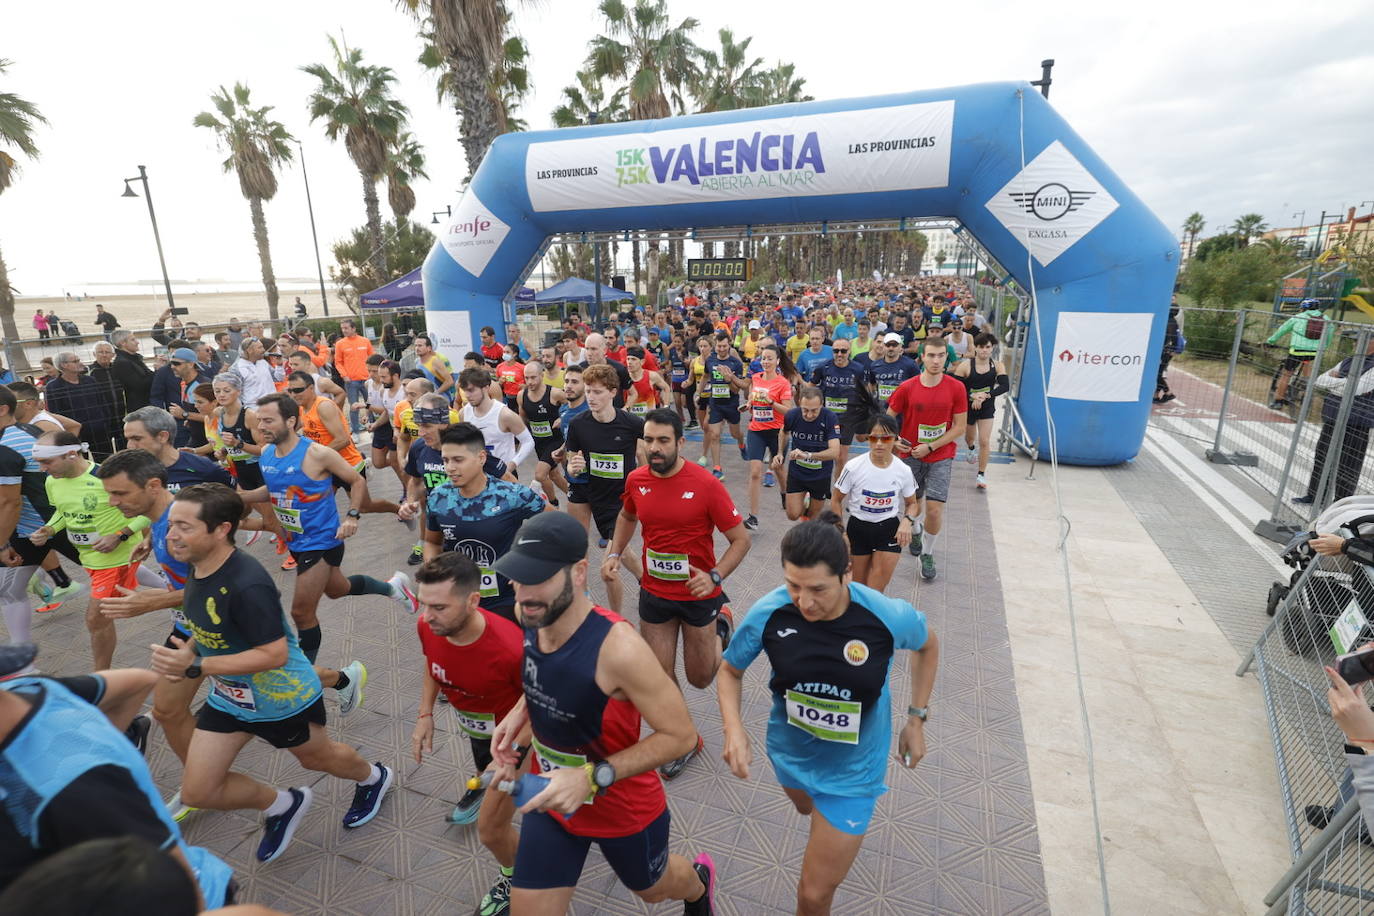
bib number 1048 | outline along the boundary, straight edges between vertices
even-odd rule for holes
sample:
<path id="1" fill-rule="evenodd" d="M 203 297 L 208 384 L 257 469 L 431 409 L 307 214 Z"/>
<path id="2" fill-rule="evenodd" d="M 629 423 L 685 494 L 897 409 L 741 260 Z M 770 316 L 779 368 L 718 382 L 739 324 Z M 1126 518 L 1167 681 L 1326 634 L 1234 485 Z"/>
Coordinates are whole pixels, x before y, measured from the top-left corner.
<path id="1" fill-rule="evenodd" d="M 841 701 L 815 697 L 791 690 L 785 692 L 786 711 L 788 724 L 798 728 L 821 740 L 853 745 L 857 745 L 863 705 L 859 702 Z"/>

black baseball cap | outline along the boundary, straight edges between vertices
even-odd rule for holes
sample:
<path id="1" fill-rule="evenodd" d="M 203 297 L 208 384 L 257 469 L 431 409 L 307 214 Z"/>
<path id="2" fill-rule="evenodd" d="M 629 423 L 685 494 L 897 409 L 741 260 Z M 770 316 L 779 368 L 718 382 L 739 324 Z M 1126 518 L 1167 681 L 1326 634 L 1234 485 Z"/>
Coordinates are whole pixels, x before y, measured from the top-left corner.
<path id="1" fill-rule="evenodd" d="M 586 557 L 588 541 L 587 529 L 569 514 L 556 511 L 547 511 L 527 520 L 520 528 L 510 550 L 495 563 L 494 570 L 516 583 L 532 585 L 547 581 L 561 570 Z"/>
<path id="2" fill-rule="evenodd" d="M 38 653 L 38 646 L 31 642 L 0 645 L 0 678 L 7 677 L 27 668 L 32 664 Z"/>

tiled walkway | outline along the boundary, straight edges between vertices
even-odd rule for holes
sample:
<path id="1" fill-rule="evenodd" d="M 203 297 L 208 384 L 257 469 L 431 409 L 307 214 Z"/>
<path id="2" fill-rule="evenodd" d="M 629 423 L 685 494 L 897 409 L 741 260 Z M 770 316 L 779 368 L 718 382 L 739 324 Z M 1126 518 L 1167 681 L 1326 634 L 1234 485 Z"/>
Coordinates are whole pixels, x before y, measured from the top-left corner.
<path id="1" fill-rule="evenodd" d="M 925 611 L 942 644 L 928 736 L 929 755 L 913 773 L 890 764 L 889 783 L 859 857 L 836 899 L 836 914 L 1011 914 L 1049 911 L 992 528 L 985 498 L 973 491 L 971 465 L 958 463 L 947 525 L 938 549 L 940 578 L 920 585 L 915 559 L 904 555 L 889 590 Z M 331 732 L 368 756 L 398 766 L 398 785 L 377 820 L 354 832 L 339 825 L 352 787 L 302 771 L 291 756 L 255 742 L 239 759 L 241 770 L 279 786 L 307 783 L 316 788 L 315 806 L 283 859 L 262 867 L 251 857 L 259 835 L 257 814 L 197 812 L 183 824 L 189 840 L 222 854 L 237 870 L 245 899 L 296 914 L 449 914 L 470 912 L 491 881 L 495 868 L 472 827 L 452 827 L 444 821 L 472 764 L 455 725 L 440 714 L 434 755 L 418 767 L 408 755 L 422 669 L 412 618 L 400 615 L 392 602 L 376 597 L 324 602 L 322 664 L 339 664 L 359 657 L 370 669 L 365 706 L 343 721 L 330 698 Z M 736 914 L 790 913 L 808 827 L 779 790 L 762 750 L 767 708 L 766 665 L 761 659 L 746 676 L 745 717 L 756 745 L 756 766 L 749 782 L 735 780 L 720 759 L 720 722 L 714 692 L 688 689 L 691 710 L 708 750 L 668 787 L 674 851 L 710 850 L 721 867 L 718 912 Z M 778 583 L 778 544 L 787 526 L 774 490 L 766 490 L 761 530 L 745 563 L 726 585 L 738 614 Z M 36 621 L 45 671 L 68 674 L 87 670 L 90 650 L 79 613 L 65 609 Z M 406 532 L 398 523 L 372 515 L 349 547 L 344 570 L 386 576 L 403 561 Z M 578 914 L 672 912 L 672 906 L 646 907 L 620 886 L 597 853 L 593 851 L 573 904 Z M 146 665 L 149 644 L 165 636 L 165 617 L 154 615 L 121 623 L 118 665 Z M 167 796 L 177 789 L 177 762 L 155 733 L 149 761 Z M 726 482 L 739 505 L 747 505 L 745 465 L 730 459 Z M 892 679 L 897 710 L 908 687 L 904 657 Z M 389 497 L 399 488 L 388 471 L 376 488 Z M 249 550 L 275 568 L 269 548 L 259 544 Z M 627 616 L 634 620 L 634 588 L 627 588 Z M 290 588 L 290 576 L 278 572 L 279 585 Z"/>

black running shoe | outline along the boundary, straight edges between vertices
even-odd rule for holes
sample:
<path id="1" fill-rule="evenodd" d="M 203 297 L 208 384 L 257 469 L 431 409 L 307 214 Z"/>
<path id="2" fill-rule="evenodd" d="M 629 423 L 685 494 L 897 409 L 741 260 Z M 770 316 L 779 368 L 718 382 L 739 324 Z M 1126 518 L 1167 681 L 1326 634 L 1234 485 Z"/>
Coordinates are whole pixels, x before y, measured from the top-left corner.
<path id="1" fill-rule="evenodd" d="M 379 811 L 383 800 L 394 782 L 394 772 L 380 763 L 376 763 L 381 772 L 381 778 L 371 785 L 357 784 L 353 801 L 343 820 L 343 827 L 350 828 L 361 826 L 374 818 Z"/>
<path id="2" fill-rule="evenodd" d="M 680 775 L 689 761 L 704 750 L 704 739 L 698 734 L 698 740 L 689 752 L 678 758 L 672 760 L 660 767 L 660 775 L 665 779 L 670 780 Z"/>
<path id="3" fill-rule="evenodd" d="M 134 718 L 126 729 L 125 734 L 142 755 L 146 756 L 147 739 L 151 726 L 151 719 L 145 715 L 139 715 Z"/>
<path id="4" fill-rule="evenodd" d="M 757 530 L 759 527 L 759 521 L 755 515 L 749 515 L 743 523 L 745 528 L 749 530 Z"/>
<path id="5" fill-rule="evenodd" d="M 692 866 L 705 888 L 704 894 L 695 901 L 684 901 L 684 916 L 713 916 L 714 911 L 713 906 L 716 872 L 716 867 L 710 855 L 702 852 L 694 860 Z"/>
<path id="6" fill-rule="evenodd" d="M 309 787 L 290 788 L 293 799 L 291 807 L 281 815 L 267 817 L 264 824 L 263 836 L 256 853 L 257 860 L 265 863 L 273 861 L 281 855 L 289 845 L 296 829 L 302 821 L 312 802 L 313 794 Z"/>
<path id="7" fill-rule="evenodd" d="M 722 653 L 728 648 L 733 634 L 734 624 L 733 612 L 727 604 L 720 608 L 716 621 L 716 628 L 722 644 Z"/>

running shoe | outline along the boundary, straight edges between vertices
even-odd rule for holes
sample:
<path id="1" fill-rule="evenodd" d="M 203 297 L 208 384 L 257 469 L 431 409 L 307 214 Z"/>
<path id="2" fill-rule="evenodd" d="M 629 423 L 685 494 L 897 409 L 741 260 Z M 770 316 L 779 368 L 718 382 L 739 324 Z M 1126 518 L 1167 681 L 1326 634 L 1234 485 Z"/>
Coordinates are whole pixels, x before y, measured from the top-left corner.
<path id="1" fill-rule="evenodd" d="M 352 805 L 343 818 L 343 826 L 347 828 L 358 827 L 370 821 L 376 816 L 387 793 L 392 786 L 394 779 L 394 772 L 378 762 L 376 766 L 381 770 L 381 777 L 372 785 L 357 784 Z"/>
<path id="2" fill-rule="evenodd" d="M 137 715 L 131 722 L 125 731 L 126 736 L 142 755 L 146 756 L 147 740 L 148 734 L 151 727 L 151 719 L 145 715 Z"/>
<path id="3" fill-rule="evenodd" d="M 728 648 L 733 635 L 734 623 L 733 612 L 728 605 L 723 605 L 720 609 L 716 621 L 716 627 L 722 643 L 722 653 Z"/>
<path id="4" fill-rule="evenodd" d="M 909 554 L 915 557 L 919 557 L 923 554 L 921 550 L 922 546 L 923 525 L 919 526 L 914 526 L 911 535 L 911 540 L 908 547 Z"/>
<path id="5" fill-rule="evenodd" d="M 275 537 L 275 550 L 278 555 L 287 555 L 289 548 L 287 542 L 280 537 Z"/>
<path id="6" fill-rule="evenodd" d="M 932 554 L 922 554 L 920 558 L 921 564 L 921 578 L 928 581 L 935 579 L 937 574 L 935 563 Z"/>
<path id="7" fill-rule="evenodd" d="M 688 419 L 685 429 L 694 429 L 698 428 L 699 424 L 695 418 Z"/>
<path id="8" fill-rule="evenodd" d="M 660 767 L 660 775 L 665 779 L 670 780 L 680 775 L 689 761 L 704 750 L 704 738 L 698 734 L 698 740 L 691 750 L 682 756 L 668 762 Z"/>
<path id="9" fill-rule="evenodd" d="M 1177 396 L 1172 393 L 1167 393 L 1156 400 L 1156 403 L 1164 404 L 1175 400 Z"/>
<path id="10" fill-rule="evenodd" d="M 45 581 L 46 575 L 41 571 L 36 574 L 31 576 L 26 590 L 44 603 L 52 603 L 54 588 Z"/>
<path id="11" fill-rule="evenodd" d="M 285 851 L 311 805 L 313 798 L 312 790 L 305 786 L 288 789 L 293 801 L 287 811 L 280 815 L 269 816 L 265 819 L 263 835 L 256 853 L 257 860 L 264 863 L 274 861 Z"/>
<path id="12" fill-rule="evenodd" d="M 245 547 L 253 545 L 261 536 L 262 532 L 259 530 L 249 530 L 245 532 L 245 539 L 243 543 Z"/>
<path id="13" fill-rule="evenodd" d="M 1314 497 L 1310 495 L 1301 495 L 1291 498 L 1291 502 L 1298 505 L 1310 505 L 1314 503 Z"/>
<path id="14" fill-rule="evenodd" d="M 769 488 L 774 487 L 776 482 L 773 472 L 770 470 L 766 470 L 763 477 L 763 486 Z"/>
<path id="15" fill-rule="evenodd" d="M 684 916 L 713 916 L 714 912 L 713 906 L 716 875 L 716 867 L 710 855 L 702 852 L 694 859 L 692 866 L 705 888 L 705 893 L 695 901 L 684 901 Z"/>
<path id="16" fill-rule="evenodd" d="M 414 545 L 407 561 L 407 565 L 412 566 L 420 565 L 423 561 L 423 551 L 422 544 L 418 543 Z"/>
<path id="17" fill-rule="evenodd" d="M 979 472 L 976 476 L 976 488 L 982 490 L 987 490 L 987 483 L 985 473 Z"/>
<path id="18" fill-rule="evenodd" d="M 294 556 L 293 556 L 288 553 L 282 562 L 280 568 L 285 571 L 295 570 L 297 567 L 297 562 Z"/>
<path id="19" fill-rule="evenodd" d="M 708 458 L 704 455 L 697 459 L 697 464 L 702 467 L 708 467 Z"/>
<path id="20" fill-rule="evenodd" d="M 1289 403 L 1285 400 L 1275 399 L 1267 405 L 1270 410 L 1278 410 L 1287 405 Z"/>
<path id="21" fill-rule="evenodd" d="M 337 691 L 340 716 L 346 716 L 355 709 L 362 705 L 364 701 L 364 691 L 368 678 L 368 673 L 364 664 L 358 660 L 354 660 L 341 671 L 350 680 L 347 686 Z"/>
<path id="22" fill-rule="evenodd" d="M 83 594 L 90 589 L 85 582 L 70 581 L 68 585 L 53 589 L 45 583 L 41 584 L 46 592 L 46 603 L 35 609 L 37 613 L 47 613 L 55 610 L 60 607 L 66 602 Z M 35 575 L 34 580 L 39 578 Z"/>
<path id="23" fill-rule="evenodd" d="M 502 871 L 497 880 L 483 898 L 474 912 L 474 916 L 499 916 L 508 912 L 510 908 L 511 884 L 511 876 L 507 875 Z"/>
<path id="24" fill-rule="evenodd" d="M 743 524 L 746 529 L 751 530 L 756 530 L 759 526 L 759 521 L 756 516 L 751 514 L 746 519 Z"/>
<path id="25" fill-rule="evenodd" d="M 747 454 L 745 445 L 741 443 L 739 446 L 739 450 L 740 456 L 742 461 L 747 461 Z"/>
<path id="26" fill-rule="evenodd" d="M 977 459 L 977 447 L 975 443 L 971 445 L 966 445 L 966 451 L 965 460 L 969 463 L 976 463 Z"/>
<path id="27" fill-rule="evenodd" d="M 723 480 L 723 471 L 721 467 L 717 465 L 713 467 L 712 471 L 712 475 L 718 480 Z"/>
<path id="28" fill-rule="evenodd" d="M 462 825 L 471 823 L 477 819 L 486 793 L 484 789 L 467 789 L 448 817 L 449 823 Z"/>
<path id="29" fill-rule="evenodd" d="M 392 596 L 403 609 L 413 615 L 418 613 L 419 606 L 417 597 L 413 591 L 409 577 L 403 571 L 396 571 L 387 583 L 392 588 Z"/>
<path id="30" fill-rule="evenodd" d="M 182 803 L 182 794 L 179 789 L 171 799 L 167 801 L 166 806 L 174 821 L 180 823 L 193 812 L 200 809 Z"/>

